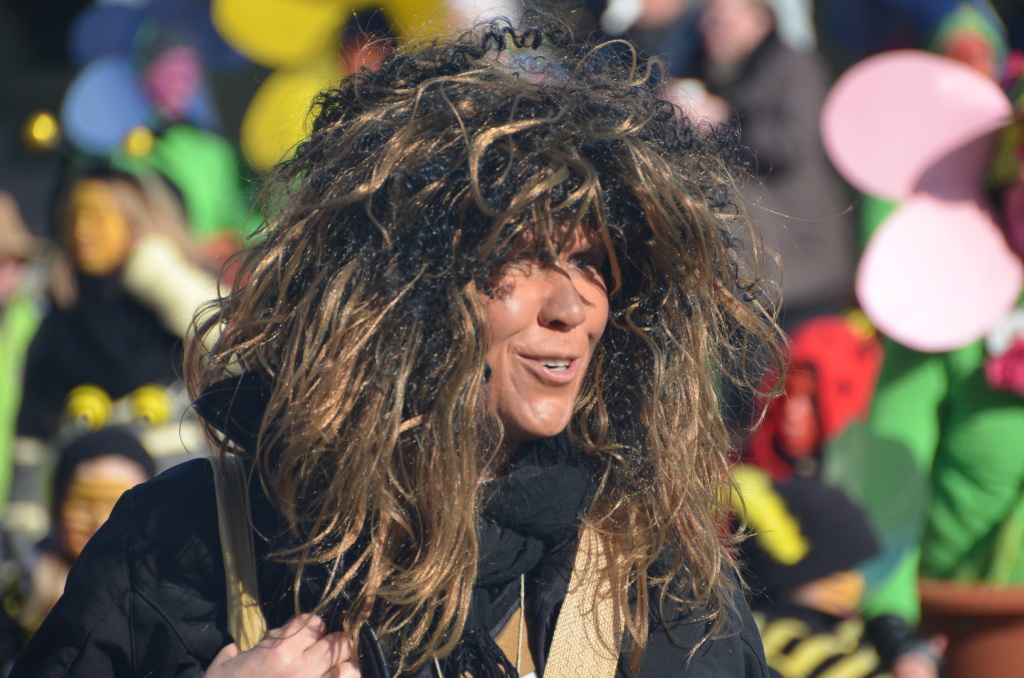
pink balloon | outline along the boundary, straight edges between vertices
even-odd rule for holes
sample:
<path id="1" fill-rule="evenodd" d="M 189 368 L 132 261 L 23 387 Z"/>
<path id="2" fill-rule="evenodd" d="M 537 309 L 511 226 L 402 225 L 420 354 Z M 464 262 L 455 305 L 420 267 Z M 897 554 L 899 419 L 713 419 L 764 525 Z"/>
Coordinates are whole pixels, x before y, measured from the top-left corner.
<path id="1" fill-rule="evenodd" d="M 920 351 L 935 352 L 954 350 L 984 336 L 1016 306 L 1024 284 L 1024 264 L 1008 247 L 1004 237 L 980 199 L 949 201 L 922 192 L 908 200 L 881 225 L 870 240 L 859 265 L 856 285 L 858 298 L 865 312 L 879 330 L 901 343 Z"/>
<path id="2" fill-rule="evenodd" d="M 995 81 L 958 61 L 919 50 L 898 50 L 875 55 L 855 64 L 836 81 L 823 106 L 821 121 L 822 140 L 833 164 L 849 183 L 865 193 L 896 200 L 908 196 L 917 189 L 952 198 L 965 198 L 977 191 L 989 161 L 995 134 L 1012 120 L 1012 104 Z"/>

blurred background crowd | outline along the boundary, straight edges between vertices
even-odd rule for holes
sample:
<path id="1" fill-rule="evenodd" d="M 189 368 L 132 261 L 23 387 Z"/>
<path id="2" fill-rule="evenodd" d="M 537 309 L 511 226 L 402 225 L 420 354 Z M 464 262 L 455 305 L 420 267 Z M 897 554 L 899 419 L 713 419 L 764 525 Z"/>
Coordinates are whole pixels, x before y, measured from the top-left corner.
<path id="1" fill-rule="evenodd" d="M 752 357 L 749 372 L 767 393 L 783 379 L 784 397 L 750 403 L 723 389 L 723 409 L 736 435 L 735 508 L 756 535 L 741 548 L 770 665 L 782 676 L 1024 677 L 1024 25 L 1022 0 L 546 0 L 258 0 L 3 0 L 0 4 L 0 559 L 0 663 L 10 663 L 61 591 L 69 568 L 123 491 L 187 457 L 206 454 L 181 383 L 181 343 L 194 313 L 232 273 L 222 266 L 259 225 L 259 181 L 303 136 L 305 115 L 316 91 L 358 68 L 372 68 L 401 43 L 540 7 L 596 41 L 626 37 L 665 62 L 661 94 L 704 129 L 732 127 L 745 147 L 743 193 L 774 257 L 765 273 L 779 284 L 792 368 L 786 375 L 763 374 Z"/>

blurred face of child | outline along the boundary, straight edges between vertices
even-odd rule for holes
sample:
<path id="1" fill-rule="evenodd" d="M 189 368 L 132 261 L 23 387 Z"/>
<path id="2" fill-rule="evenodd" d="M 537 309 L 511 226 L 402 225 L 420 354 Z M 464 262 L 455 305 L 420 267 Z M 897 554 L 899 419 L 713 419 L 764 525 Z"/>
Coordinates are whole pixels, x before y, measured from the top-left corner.
<path id="1" fill-rule="evenodd" d="M 346 39 L 340 54 L 340 60 L 342 71 L 347 74 L 355 73 L 364 67 L 371 71 L 378 69 L 383 61 L 392 51 L 384 39 L 373 34 L 358 32 Z"/>
<path id="2" fill-rule="evenodd" d="M 132 229 L 118 202 L 113 189 L 108 183 L 97 179 L 88 179 L 79 183 L 73 191 L 70 202 L 70 211 L 72 222 L 72 245 L 76 266 L 84 274 L 97 277 L 112 273 L 124 264 L 132 244 Z"/>
<path id="3" fill-rule="evenodd" d="M 840 618 L 849 618 L 859 611 L 866 585 L 864 576 L 856 570 L 847 570 L 830 575 L 803 585 L 793 591 L 792 598 L 795 603 Z"/>
<path id="4" fill-rule="evenodd" d="M 731 64 L 741 62 L 757 49 L 774 28 L 774 19 L 770 11 L 763 4 L 753 0 L 709 0 L 699 21 L 698 26 L 702 39 L 704 51 L 708 59 L 714 63 Z"/>
<path id="5" fill-rule="evenodd" d="M 4 307 L 8 304 L 24 278 L 25 266 L 24 262 L 18 258 L 0 255 L 0 308 Z"/>
<path id="6" fill-rule="evenodd" d="M 794 368 L 787 380 L 787 390 L 783 400 L 780 404 L 781 409 L 779 423 L 776 435 L 776 445 L 788 456 L 797 458 L 809 456 L 818 451 L 821 441 L 821 431 L 817 409 L 817 380 L 814 374 Z"/>
<path id="7" fill-rule="evenodd" d="M 964 32 L 950 37 L 941 45 L 941 53 L 964 63 L 994 80 L 998 80 L 999 70 L 994 49 L 986 38 L 977 34 Z"/>
<path id="8" fill-rule="evenodd" d="M 201 59 L 197 49 L 188 45 L 181 45 L 167 50 L 158 56 L 145 71 L 144 78 L 145 91 L 156 109 L 167 119 L 173 121 L 184 119 L 193 103 L 202 83 L 202 72 Z"/>
<path id="9" fill-rule="evenodd" d="M 107 455 L 85 461 L 76 467 L 64 499 L 59 507 L 58 526 L 58 539 L 63 552 L 72 562 L 77 558 L 88 541 L 109 517 L 115 503 L 125 491 L 149 479 L 143 469 L 133 461 L 118 455 Z"/>
<path id="10" fill-rule="evenodd" d="M 608 290 L 600 269 L 604 260 L 604 248 L 595 236 L 577 231 L 561 242 L 557 258 L 552 263 L 542 263 L 528 257 L 508 263 L 501 270 L 495 282 L 495 294 L 484 299 L 490 326 L 489 346 L 486 357 L 491 373 L 488 388 L 491 409 L 504 426 L 506 444 L 512 447 L 529 440 L 557 435 L 568 426 L 595 348 L 605 329 L 609 312 Z"/>

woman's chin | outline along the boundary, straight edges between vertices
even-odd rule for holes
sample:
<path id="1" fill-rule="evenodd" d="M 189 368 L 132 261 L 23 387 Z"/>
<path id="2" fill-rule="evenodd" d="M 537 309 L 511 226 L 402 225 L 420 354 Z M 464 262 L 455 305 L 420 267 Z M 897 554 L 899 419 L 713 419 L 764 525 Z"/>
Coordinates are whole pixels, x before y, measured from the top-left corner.
<path id="1" fill-rule="evenodd" d="M 504 422 L 506 445 L 517 447 L 522 443 L 556 436 L 563 432 L 568 427 L 570 416 L 560 416 L 555 418 L 525 422 L 521 421 L 511 422 Z"/>

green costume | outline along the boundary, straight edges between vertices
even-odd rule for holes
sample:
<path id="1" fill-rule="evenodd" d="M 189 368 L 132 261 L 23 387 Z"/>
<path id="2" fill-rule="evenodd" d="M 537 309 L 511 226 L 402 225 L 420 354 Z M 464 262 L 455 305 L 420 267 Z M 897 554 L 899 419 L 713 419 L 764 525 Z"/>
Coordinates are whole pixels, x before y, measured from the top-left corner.
<path id="1" fill-rule="evenodd" d="M 892 613 L 915 625 L 921 616 L 917 586 L 918 576 L 1006 585 L 1024 585 L 1024 417 L 1024 397 L 991 389 L 984 377 L 985 346 L 981 340 L 949 353 L 924 354 L 889 340 L 869 423 L 870 430 L 878 437 L 897 441 L 908 447 L 922 475 L 930 478 L 932 494 L 919 547 L 903 556 L 893 572 L 869 600 L 865 610 L 869 617 Z"/>
<path id="2" fill-rule="evenodd" d="M 123 151 L 113 158 L 114 165 L 129 172 L 136 172 L 156 169 L 180 190 L 187 209 L 190 230 L 201 241 L 225 232 L 236 233 L 240 238 L 249 235 L 258 222 L 250 207 L 243 174 L 243 165 L 231 143 L 218 134 L 184 123 L 177 123 L 158 132 L 151 150 L 140 157 Z"/>
<path id="3" fill-rule="evenodd" d="M 12 452 L 16 421 L 21 399 L 24 362 L 29 345 L 40 323 L 41 311 L 35 298 L 29 293 L 22 291 L 14 295 L 7 305 L 0 310 L 0 515 L 6 506 L 10 487 L 13 462 Z"/>

